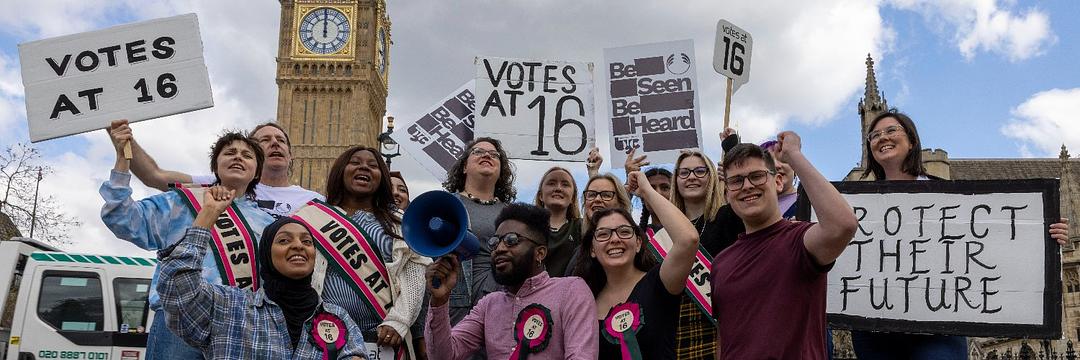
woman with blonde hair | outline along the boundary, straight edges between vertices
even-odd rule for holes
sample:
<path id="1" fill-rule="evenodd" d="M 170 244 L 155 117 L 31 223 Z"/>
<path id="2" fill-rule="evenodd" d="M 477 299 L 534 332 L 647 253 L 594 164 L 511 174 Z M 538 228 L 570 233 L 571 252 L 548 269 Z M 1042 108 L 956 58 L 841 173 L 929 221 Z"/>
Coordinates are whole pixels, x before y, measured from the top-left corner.
<path id="1" fill-rule="evenodd" d="M 605 173 L 592 176 L 586 184 L 585 189 L 582 193 L 582 209 L 585 228 L 587 230 L 591 225 L 590 220 L 594 212 L 607 208 L 620 208 L 629 212 L 631 209 L 631 202 L 626 189 L 618 177 L 610 173 Z"/>
<path id="2" fill-rule="evenodd" d="M 542 177 L 534 199 L 534 205 L 548 210 L 551 214 L 549 225 L 552 236 L 548 244 L 548 254 L 543 261 L 549 275 L 557 277 L 564 276 L 582 233 L 582 222 L 577 197 L 577 185 L 570 171 L 558 166 L 548 169 Z"/>

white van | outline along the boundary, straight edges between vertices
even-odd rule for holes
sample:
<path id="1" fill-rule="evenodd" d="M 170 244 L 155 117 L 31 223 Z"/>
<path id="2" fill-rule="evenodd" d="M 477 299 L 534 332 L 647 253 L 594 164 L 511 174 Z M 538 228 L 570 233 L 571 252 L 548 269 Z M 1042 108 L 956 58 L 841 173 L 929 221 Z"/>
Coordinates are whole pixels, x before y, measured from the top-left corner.
<path id="1" fill-rule="evenodd" d="M 75 254 L 62 252 L 55 248 L 28 238 L 14 238 L 8 241 L 0 241 L 0 289 L 6 289 L 7 293 L 0 301 L 0 339 L 7 339 L 6 343 L 0 346 L 0 359 L 15 360 L 48 359 L 90 359 L 142 360 L 145 356 L 147 324 L 152 323 L 154 313 L 149 310 L 147 299 L 152 275 L 158 260 L 152 258 Z"/>

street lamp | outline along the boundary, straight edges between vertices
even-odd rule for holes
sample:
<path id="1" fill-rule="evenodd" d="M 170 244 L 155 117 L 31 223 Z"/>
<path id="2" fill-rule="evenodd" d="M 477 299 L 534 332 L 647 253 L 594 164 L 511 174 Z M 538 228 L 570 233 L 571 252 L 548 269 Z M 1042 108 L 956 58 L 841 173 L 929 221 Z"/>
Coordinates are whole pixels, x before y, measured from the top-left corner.
<path id="1" fill-rule="evenodd" d="M 379 135 L 377 139 L 380 145 L 380 153 L 385 158 L 388 168 L 391 163 L 391 159 L 400 155 L 400 146 L 391 136 L 394 129 L 394 117 L 388 115 L 387 120 L 387 130 Z"/>

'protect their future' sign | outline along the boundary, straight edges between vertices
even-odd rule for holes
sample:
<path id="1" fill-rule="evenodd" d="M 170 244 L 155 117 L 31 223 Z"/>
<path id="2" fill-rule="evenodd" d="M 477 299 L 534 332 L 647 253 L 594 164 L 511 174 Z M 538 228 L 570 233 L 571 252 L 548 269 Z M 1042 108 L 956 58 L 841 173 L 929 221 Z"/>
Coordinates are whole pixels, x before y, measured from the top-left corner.
<path id="1" fill-rule="evenodd" d="M 829 322 L 835 327 L 864 330 L 994 337 L 1061 338 L 1060 254 L 1057 244 L 1050 239 L 1048 228 L 1059 219 L 1058 180 L 1033 180 L 842 182 L 834 183 L 850 205 L 859 222 L 854 238 L 829 272 L 827 289 Z M 800 196 L 800 218 L 816 221 L 806 206 L 806 196 Z"/>
<path id="2" fill-rule="evenodd" d="M 20 44 L 19 49 L 28 123 L 31 141 L 35 142 L 108 127 L 112 120 L 125 119 L 134 122 L 211 107 L 213 102 L 207 70 L 203 58 L 203 50 L 196 14 L 187 14 Z"/>

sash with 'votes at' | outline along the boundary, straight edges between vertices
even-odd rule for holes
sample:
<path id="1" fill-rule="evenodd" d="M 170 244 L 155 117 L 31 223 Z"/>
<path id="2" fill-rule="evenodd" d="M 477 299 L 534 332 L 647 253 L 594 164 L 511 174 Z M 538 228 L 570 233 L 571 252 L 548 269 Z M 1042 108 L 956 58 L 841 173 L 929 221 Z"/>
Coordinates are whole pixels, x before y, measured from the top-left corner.
<path id="1" fill-rule="evenodd" d="M 694 260 L 689 277 L 687 278 L 685 290 L 693 301 L 714 325 L 716 321 L 712 314 L 711 291 L 712 291 L 710 278 L 711 268 L 711 258 L 705 249 L 699 246 L 698 250 L 695 254 Z M 661 259 L 665 258 L 672 247 L 673 243 L 665 228 L 654 234 L 653 229 L 645 229 L 649 238 L 649 248 L 654 251 L 652 252 Z"/>
<path id="2" fill-rule="evenodd" d="M 380 319 L 385 319 L 387 312 L 393 304 L 393 295 L 388 274 L 382 256 L 372 238 L 344 214 L 331 206 L 319 200 L 312 200 L 295 212 L 291 217 L 304 223 L 313 231 L 316 247 L 325 257 L 330 265 L 340 271 L 353 289 L 378 315 Z"/>
<path id="3" fill-rule="evenodd" d="M 244 289 L 257 290 L 259 286 L 255 258 L 254 235 L 239 209 L 235 204 L 231 204 L 226 209 L 214 222 L 211 232 L 215 260 L 222 278 L 223 284 Z M 202 208 L 201 199 L 208 188 L 200 186 L 194 187 L 186 187 L 180 184 L 171 184 L 172 190 L 177 192 L 195 216 Z"/>

